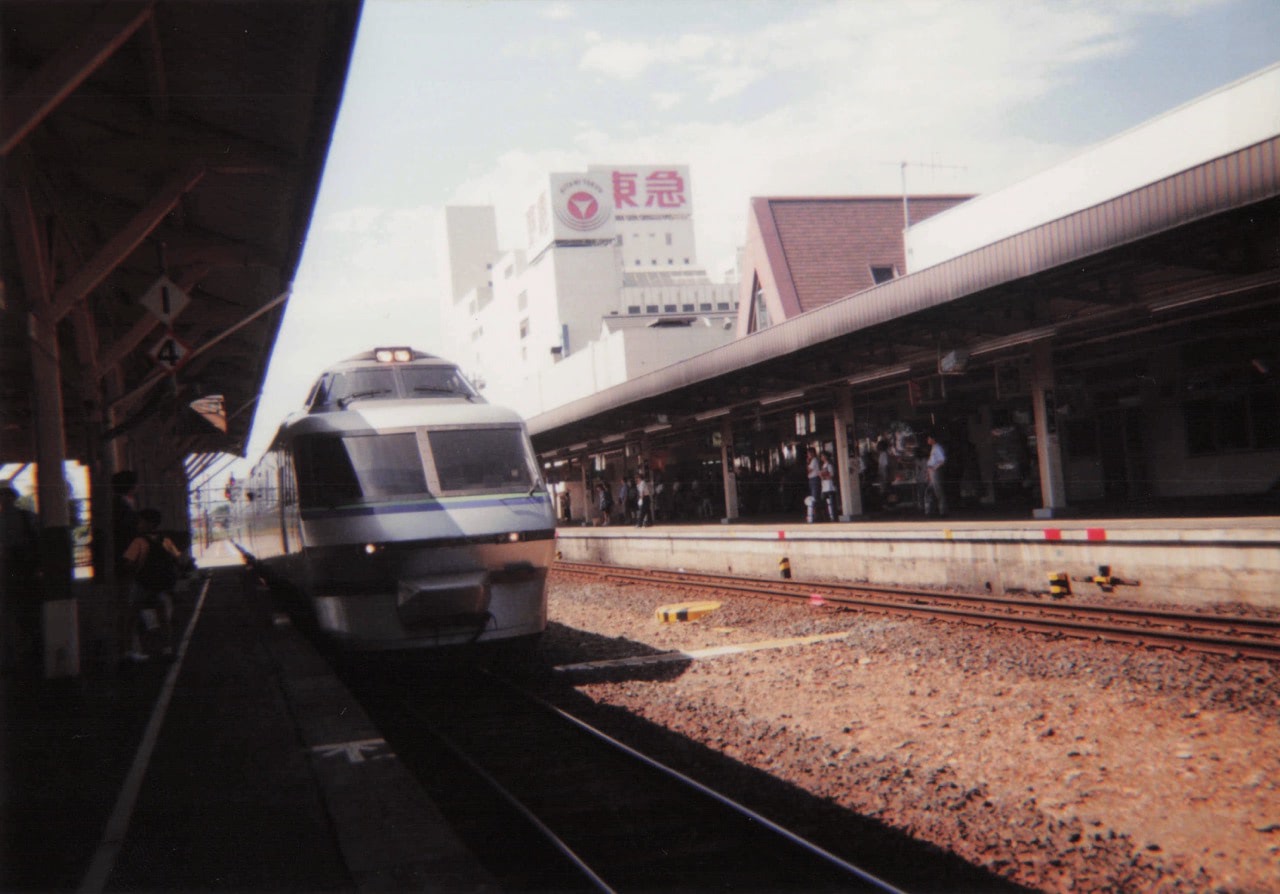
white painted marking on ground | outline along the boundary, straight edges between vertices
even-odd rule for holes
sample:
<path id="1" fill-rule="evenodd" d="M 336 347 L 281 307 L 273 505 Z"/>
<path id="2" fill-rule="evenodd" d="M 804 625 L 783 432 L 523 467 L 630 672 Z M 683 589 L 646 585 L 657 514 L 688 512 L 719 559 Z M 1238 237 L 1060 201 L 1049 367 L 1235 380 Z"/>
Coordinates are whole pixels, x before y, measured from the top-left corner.
<path id="1" fill-rule="evenodd" d="M 364 763 L 368 754 L 368 759 L 378 759 L 394 756 L 390 753 L 384 754 L 377 753 L 388 746 L 383 738 L 371 738 L 367 739 L 313 746 L 311 751 L 324 758 L 344 756 L 350 764 Z"/>
<path id="2" fill-rule="evenodd" d="M 77 890 L 82 894 L 93 894 L 103 891 L 124 841 L 148 765 L 165 718 L 181 667 L 210 585 L 210 579 L 206 577 L 195 607 L 166 678 L 133 762 L 105 828 L 103 836 L 88 870 Z"/>
<path id="3" fill-rule="evenodd" d="M 689 661 L 762 650 L 786 648 L 829 641 L 849 637 L 851 631 L 837 633 L 761 641 L 753 643 L 720 646 L 697 650 L 665 652 L 619 659 L 613 659 L 555 666 L 554 670 L 564 672 L 647 665 L 683 661 Z"/>

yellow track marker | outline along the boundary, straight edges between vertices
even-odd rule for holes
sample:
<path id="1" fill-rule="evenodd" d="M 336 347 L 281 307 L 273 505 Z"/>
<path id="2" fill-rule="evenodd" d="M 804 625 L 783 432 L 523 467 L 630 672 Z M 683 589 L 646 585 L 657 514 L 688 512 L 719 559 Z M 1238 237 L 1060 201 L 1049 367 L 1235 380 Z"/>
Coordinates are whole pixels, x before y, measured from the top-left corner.
<path id="1" fill-rule="evenodd" d="M 656 609 L 656 618 L 664 623 L 695 620 L 719 608 L 722 603 L 713 601 L 699 601 L 661 606 Z"/>

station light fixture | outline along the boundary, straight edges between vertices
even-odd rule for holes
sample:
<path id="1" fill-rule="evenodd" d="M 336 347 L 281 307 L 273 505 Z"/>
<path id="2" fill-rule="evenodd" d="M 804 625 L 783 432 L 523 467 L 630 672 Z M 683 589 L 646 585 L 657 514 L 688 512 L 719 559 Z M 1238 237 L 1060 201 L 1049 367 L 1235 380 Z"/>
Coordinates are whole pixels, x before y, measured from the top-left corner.
<path id="1" fill-rule="evenodd" d="M 805 389 L 801 389 L 760 399 L 760 406 L 766 406 L 785 402 L 805 397 Z"/>
<path id="2" fill-rule="evenodd" d="M 697 414 L 694 417 L 696 421 L 706 421 L 728 415 L 732 409 L 728 407 L 722 408 Z"/>
<path id="3" fill-rule="evenodd" d="M 898 366 L 871 371 L 846 378 L 844 382 L 848 385 L 858 385 L 892 377 L 910 374 L 911 368 L 910 363 Z"/>
<path id="4" fill-rule="evenodd" d="M 970 356 L 978 356 L 1051 338 L 1057 334 L 1057 325 L 1050 325 L 1017 333 L 978 344 L 969 350 Z"/>

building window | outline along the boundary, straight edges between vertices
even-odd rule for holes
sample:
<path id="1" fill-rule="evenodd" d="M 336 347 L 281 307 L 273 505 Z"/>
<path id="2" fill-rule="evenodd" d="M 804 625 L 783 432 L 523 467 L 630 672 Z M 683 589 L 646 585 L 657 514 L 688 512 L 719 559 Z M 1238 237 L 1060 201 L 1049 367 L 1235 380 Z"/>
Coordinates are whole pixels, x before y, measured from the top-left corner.
<path id="1" fill-rule="evenodd" d="M 716 305 L 716 309 L 721 311 L 725 311 L 730 310 L 730 304 L 727 302 L 718 302 Z"/>
<path id="2" fill-rule="evenodd" d="M 519 334 L 521 339 L 527 339 L 529 332 L 529 323 L 527 318 L 520 321 L 519 328 Z"/>
<path id="3" fill-rule="evenodd" d="M 637 305 L 630 305 L 627 309 L 627 314 L 637 314 L 641 313 L 641 306 Z"/>
<path id="4" fill-rule="evenodd" d="M 683 261 L 685 265 L 689 265 L 691 260 L 687 257 L 686 256 L 683 260 Z"/>
<path id="5" fill-rule="evenodd" d="M 672 258 L 668 258 L 668 265 L 674 265 L 674 261 Z"/>
<path id="6" fill-rule="evenodd" d="M 699 310 L 705 312 L 713 310 L 712 304 L 708 302 L 704 302 L 699 304 Z"/>
<path id="7" fill-rule="evenodd" d="M 638 267 L 639 266 L 643 263 L 642 262 L 640 259 L 636 259 L 635 263 Z"/>
<path id="8" fill-rule="evenodd" d="M 657 263 L 657 259 L 651 259 L 651 264 L 652 266 L 656 266 L 658 262 Z"/>
<path id="9" fill-rule="evenodd" d="M 887 266 L 871 266 L 871 273 L 873 281 L 877 285 L 896 278 L 896 271 L 894 266 L 889 265 Z"/>
<path id="10" fill-rule="evenodd" d="M 623 245 L 623 235 L 619 233 L 616 237 L 615 244 L 619 246 Z"/>
<path id="11" fill-rule="evenodd" d="M 657 313 L 659 310 L 659 305 L 646 305 L 646 313 Z"/>
<path id="12" fill-rule="evenodd" d="M 521 291 L 517 297 L 517 310 L 525 310 L 527 307 L 527 291 Z"/>
<path id="13" fill-rule="evenodd" d="M 677 309 L 677 305 L 673 304 L 664 305 L 663 309 L 665 313 L 674 313 Z"/>
<path id="14" fill-rule="evenodd" d="M 765 298 L 765 290 L 762 288 L 758 288 L 755 293 L 754 311 L 755 315 L 755 330 L 762 330 L 770 327 L 771 323 L 767 305 Z"/>
<path id="15" fill-rule="evenodd" d="M 684 313 L 689 313 L 694 311 L 695 305 L 691 303 L 686 303 L 681 306 L 681 311 Z"/>
<path id="16" fill-rule="evenodd" d="M 669 246 L 672 245 L 672 241 L 673 241 L 671 233 L 665 233 L 665 244 Z"/>

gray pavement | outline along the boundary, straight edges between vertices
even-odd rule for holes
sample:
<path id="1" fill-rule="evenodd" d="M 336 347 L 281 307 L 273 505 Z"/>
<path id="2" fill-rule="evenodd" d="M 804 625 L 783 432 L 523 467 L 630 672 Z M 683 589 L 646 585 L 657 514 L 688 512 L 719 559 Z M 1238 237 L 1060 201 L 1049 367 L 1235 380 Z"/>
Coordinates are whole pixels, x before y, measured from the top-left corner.
<path id="1" fill-rule="evenodd" d="M 116 666 L 105 660 L 110 615 L 87 582 L 79 582 L 84 652 L 92 658 L 75 678 L 8 677 L 0 694 L 3 786 L 0 790 L 0 889 L 7 891 L 123 891 L 153 890 L 319 891 L 425 889 L 480 892 L 496 889 L 313 646 L 273 609 L 270 598 L 244 570 L 231 565 L 204 570 L 178 595 L 176 626 L 182 639 L 175 661 Z"/>

